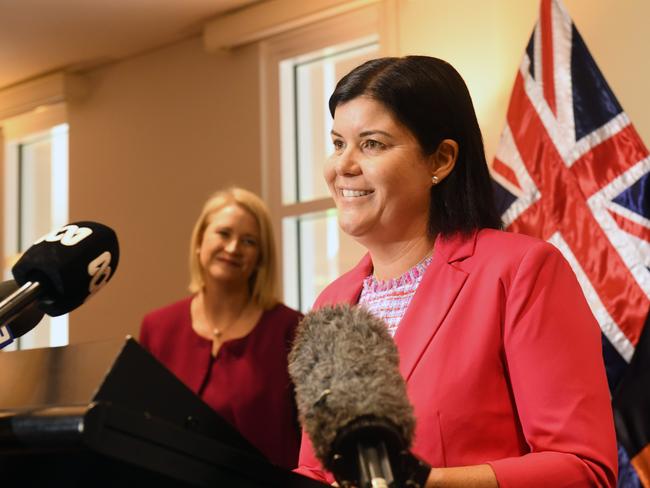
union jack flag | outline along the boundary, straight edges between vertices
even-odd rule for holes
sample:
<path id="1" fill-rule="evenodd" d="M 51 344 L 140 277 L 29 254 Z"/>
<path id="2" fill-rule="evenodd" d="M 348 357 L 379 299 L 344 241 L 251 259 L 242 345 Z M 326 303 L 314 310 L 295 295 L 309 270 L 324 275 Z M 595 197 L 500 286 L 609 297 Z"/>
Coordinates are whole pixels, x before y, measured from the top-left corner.
<path id="1" fill-rule="evenodd" d="M 545 239 L 559 248 L 572 267 L 603 333 L 603 349 L 610 388 L 614 392 L 635 352 L 650 306 L 650 154 L 602 75 L 566 10 L 559 0 L 541 0 L 540 14 L 517 74 L 507 113 L 506 124 L 491 168 L 498 203 L 506 229 Z M 620 480 L 626 474 L 622 460 Z"/>

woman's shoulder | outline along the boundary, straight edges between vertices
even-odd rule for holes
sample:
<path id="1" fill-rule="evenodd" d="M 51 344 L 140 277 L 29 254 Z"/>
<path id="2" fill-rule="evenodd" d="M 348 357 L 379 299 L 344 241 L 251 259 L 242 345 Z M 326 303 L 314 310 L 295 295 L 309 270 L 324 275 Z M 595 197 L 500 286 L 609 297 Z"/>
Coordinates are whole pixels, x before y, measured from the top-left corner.
<path id="1" fill-rule="evenodd" d="M 295 310 L 280 302 L 279 302 L 269 309 L 265 310 L 259 323 L 262 327 L 256 327 L 255 331 L 256 340 L 261 341 L 267 345 L 271 343 L 276 343 L 279 339 L 285 346 L 291 344 L 301 319 L 303 318 L 303 314 L 299 311 Z"/>
<path id="2" fill-rule="evenodd" d="M 139 337 L 139 342 L 151 351 L 158 351 L 162 343 L 163 345 L 169 336 L 178 339 L 178 331 L 184 329 L 182 325 L 187 324 L 191 325 L 190 307 L 192 298 L 191 296 L 159 308 L 152 310 L 145 315 L 142 321 Z"/>
<path id="3" fill-rule="evenodd" d="M 367 252 L 354 267 L 343 274 L 330 283 L 321 291 L 313 305 L 314 309 L 329 305 L 344 303 L 352 303 L 358 297 L 364 279 L 372 273 L 372 262 L 369 254 Z"/>
<path id="4" fill-rule="evenodd" d="M 518 259 L 530 253 L 544 255 L 562 255 L 557 247 L 544 240 L 534 237 L 518 233 L 491 229 L 483 229 L 476 234 L 475 254 L 489 254 L 494 257 L 501 256 L 506 259 Z"/>
<path id="5" fill-rule="evenodd" d="M 506 244 L 519 247 L 519 246 L 526 247 L 533 245 L 536 243 L 542 243 L 546 242 L 538 238 L 523 234 L 509 231 L 485 228 L 476 233 L 478 243 L 491 243 Z"/>
<path id="6" fill-rule="evenodd" d="M 193 296 L 189 296 L 177 301 L 155 309 L 150 311 L 144 316 L 143 323 L 153 323 L 157 324 L 164 323 L 178 323 L 178 320 L 189 316 L 189 312 Z"/>
<path id="7" fill-rule="evenodd" d="M 548 266 L 557 266 L 570 269 L 570 265 L 563 253 L 557 246 L 562 246 L 562 240 L 552 240 L 552 243 L 538 238 L 512 232 L 484 229 L 477 234 L 473 254 L 464 267 L 487 271 L 500 276 L 513 276 L 522 273 L 534 273 Z"/>
<path id="8" fill-rule="evenodd" d="M 301 312 L 289 307 L 282 302 L 278 302 L 271 308 L 265 311 L 263 315 L 264 320 L 276 323 L 284 324 L 289 327 L 295 327 L 304 315 Z"/>

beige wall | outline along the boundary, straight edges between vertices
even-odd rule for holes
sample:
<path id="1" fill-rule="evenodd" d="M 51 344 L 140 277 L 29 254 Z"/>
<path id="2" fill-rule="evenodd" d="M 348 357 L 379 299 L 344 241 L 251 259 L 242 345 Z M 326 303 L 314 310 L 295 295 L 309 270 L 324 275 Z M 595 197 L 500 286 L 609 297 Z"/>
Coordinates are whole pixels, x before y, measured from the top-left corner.
<path id="1" fill-rule="evenodd" d="M 514 78 L 538 15 L 539 0 L 444 0 L 398 0 L 399 50 L 401 54 L 427 54 L 445 59 L 452 63 L 464 77 L 470 88 L 482 129 L 489 161 L 493 157 L 505 119 L 505 114 Z M 650 141 L 650 114 L 647 88 L 650 77 L 650 64 L 645 61 L 647 51 L 650 47 L 650 32 L 646 26 L 650 11 L 650 3 L 645 0 L 628 0 L 621 2 L 606 0 L 564 0 L 564 4 L 590 51 L 623 107 L 648 145 Z"/>
<path id="2" fill-rule="evenodd" d="M 70 220 L 94 220 L 111 226 L 119 237 L 121 255 L 118 270 L 107 287 L 70 315 L 70 343 L 137 334 L 142 315 L 148 310 L 184 296 L 188 280 L 187 251 L 191 229 L 203 202 L 211 192 L 225 185 L 238 184 L 260 192 L 257 48 L 249 47 L 229 53 L 206 54 L 198 38 L 89 73 L 90 96 L 82 102 L 69 104 L 70 144 Z"/>

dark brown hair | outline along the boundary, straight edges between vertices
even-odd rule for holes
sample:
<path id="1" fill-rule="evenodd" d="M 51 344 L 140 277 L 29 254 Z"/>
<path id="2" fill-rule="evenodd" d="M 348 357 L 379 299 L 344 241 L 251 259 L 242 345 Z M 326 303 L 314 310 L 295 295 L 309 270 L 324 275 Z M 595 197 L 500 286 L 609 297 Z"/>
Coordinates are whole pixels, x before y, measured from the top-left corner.
<path id="1" fill-rule="evenodd" d="M 501 228 L 502 224 L 494 203 L 492 181 L 488 170 L 481 133 L 468 88 L 460 75 L 449 63 L 436 58 L 424 56 L 409 56 L 400 58 L 390 57 L 371 60 L 357 67 L 339 81 L 329 101 L 330 114 L 334 117 L 337 106 L 360 96 L 366 96 L 381 103 L 392 112 L 393 116 L 413 133 L 425 155 L 434 153 L 443 139 L 451 139 L 457 142 L 459 149 L 458 159 L 452 172 L 437 185 L 431 187 L 429 213 L 429 231 L 431 235 L 439 234 L 468 233 L 483 228 Z"/>

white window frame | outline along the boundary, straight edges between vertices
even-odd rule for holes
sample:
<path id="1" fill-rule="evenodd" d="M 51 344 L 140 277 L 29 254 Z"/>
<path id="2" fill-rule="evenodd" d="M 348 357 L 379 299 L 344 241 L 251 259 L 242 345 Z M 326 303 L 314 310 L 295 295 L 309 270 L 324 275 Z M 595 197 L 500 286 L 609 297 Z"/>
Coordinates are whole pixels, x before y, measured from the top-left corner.
<path id="1" fill-rule="evenodd" d="M 373 4 L 323 20 L 318 22 L 274 37 L 261 42 L 259 51 L 260 61 L 261 139 L 262 152 L 261 156 L 262 194 L 269 207 L 278 246 L 278 257 L 281 282 L 284 271 L 283 251 L 284 247 L 282 222 L 286 218 L 327 211 L 334 208 L 333 198 L 329 197 L 289 204 L 283 204 L 282 179 L 282 163 L 280 93 L 280 61 L 299 56 L 332 46 L 336 46 L 364 38 L 376 37 L 379 43 L 381 56 L 394 54 L 397 49 L 396 43 L 397 7 L 393 0 Z"/>
<path id="2" fill-rule="evenodd" d="M 42 106 L 23 114 L 0 121 L 2 152 L 2 184 L 0 189 L 2 214 L 0 221 L 3 237 L 0 247 L 2 258 L 2 280 L 12 279 L 11 268 L 20 255 L 19 246 L 28 247 L 30 243 L 20 243 L 18 234 L 19 192 L 16 183 L 18 179 L 18 149 L 21 144 L 27 144 L 44 136 L 52 130 L 62 130 L 63 124 L 67 124 L 67 112 L 65 102 Z M 68 143 L 64 149 L 65 153 L 52 162 L 57 166 L 52 168 L 52 196 L 59 204 L 51 208 L 52 228 L 67 223 L 68 215 Z M 68 315 L 50 319 L 50 329 L 39 331 L 39 336 L 24 343 L 19 339 L 5 350 L 68 344 Z"/>

